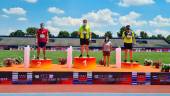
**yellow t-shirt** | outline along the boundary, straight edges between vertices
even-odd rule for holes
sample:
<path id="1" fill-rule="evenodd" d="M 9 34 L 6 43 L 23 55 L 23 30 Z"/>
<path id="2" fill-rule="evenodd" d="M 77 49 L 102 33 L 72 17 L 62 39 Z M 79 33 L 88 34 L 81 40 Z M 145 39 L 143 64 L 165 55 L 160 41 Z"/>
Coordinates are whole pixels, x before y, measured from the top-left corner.
<path id="1" fill-rule="evenodd" d="M 129 32 L 124 31 L 122 35 L 123 42 L 126 43 L 133 43 L 133 39 L 135 39 L 135 36 L 133 31 L 132 30 Z"/>
<path id="2" fill-rule="evenodd" d="M 88 39 L 90 38 L 90 26 L 88 25 L 87 24 L 84 28 L 83 24 L 82 26 L 80 26 L 79 30 L 80 34 L 80 38 L 83 39 L 85 38 Z M 87 37 L 84 37 L 85 36 Z"/>

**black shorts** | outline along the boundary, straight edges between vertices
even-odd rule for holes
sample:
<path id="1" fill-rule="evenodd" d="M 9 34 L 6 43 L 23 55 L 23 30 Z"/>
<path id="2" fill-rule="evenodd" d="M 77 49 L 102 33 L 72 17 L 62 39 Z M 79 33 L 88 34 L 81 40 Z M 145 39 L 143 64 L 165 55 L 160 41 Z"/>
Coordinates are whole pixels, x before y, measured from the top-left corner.
<path id="1" fill-rule="evenodd" d="M 89 39 L 80 39 L 80 45 L 89 45 Z"/>
<path id="2" fill-rule="evenodd" d="M 131 49 L 132 51 L 133 45 L 132 43 L 131 43 L 124 43 L 124 49 Z"/>
<path id="3" fill-rule="evenodd" d="M 38 45 L 38 47 L 42 48 L 46 47 L 46 44 L 48 43 L 44 42 L 39 42 Z"/>

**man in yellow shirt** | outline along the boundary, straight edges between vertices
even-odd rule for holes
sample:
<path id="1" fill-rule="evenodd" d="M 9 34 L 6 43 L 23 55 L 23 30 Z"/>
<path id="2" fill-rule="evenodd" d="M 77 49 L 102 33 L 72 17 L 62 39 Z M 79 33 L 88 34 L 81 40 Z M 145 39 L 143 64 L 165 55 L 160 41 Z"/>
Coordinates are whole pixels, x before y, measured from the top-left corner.
<path id="1" fill-rule="evenodd" d="M 130 29 L 130 25 L 127 25 L 126 28 L 127 29 L 123 32 L 122 37 L 124 44 L 124 51 L 125 53 L 124 58 L 124 62 L 127 62 L 127 57 L 128 51 L 129 49 L 130 57 L 130 62 L 133 62 L 133 58 L 132 60 L 133 56 L 133 44 L 136 44 L 135 35 L 135 33 Z"/>
<path id="2" fill-rule="evenodd" d="M 88 24 L 86 19 L 83 20 L 83 24 L 84 25 L 80 26 L 79 30 L 80 40 L 81 49 L 81 53 L 79 57 L 83 57 L 82 56 L 85 48 L 87 55 L 88 58 L 89 56 L 88 52 L 89 50 L 89 42 L 91 38 L 90 26 Z"/>

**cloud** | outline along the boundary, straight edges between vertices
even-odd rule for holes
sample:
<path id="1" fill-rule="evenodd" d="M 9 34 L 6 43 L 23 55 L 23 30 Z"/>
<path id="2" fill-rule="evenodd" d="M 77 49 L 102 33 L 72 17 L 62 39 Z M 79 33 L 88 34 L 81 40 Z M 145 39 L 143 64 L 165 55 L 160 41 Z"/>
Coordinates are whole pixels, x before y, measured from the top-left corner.
<path id="1" fill-rule="evenodd" d="M 10 9 L 3 8 L 2 11 L 7 14 L 21 15 L 25 15 L 26 14 L 26 10 L 22 9 L 24 8 L 19 7 L 15 7 L 13 8 L 8 8 Z"/>
<path id="2" fill-rule="evenodd" d="M 151 33 L 156 34 L 161 34 L 166 37 L 169 35 L 170 35 L 170 31 L 158 29 L 156 29 Z"/>
<path id="3" fill-rule="evenodd" d="M 91 22 L 91 26 L 94 27 L 100 27 L 105 26 L 116 25 L 117 24 L 116 17 L 120 15 L 119 14 L 115 12 L 113 12 L 109 9 L 101 9 L 96 12 L 90 12 L 86 14 L 85 13 L 82 17 L 82 19 L 86 19 Z"/>
<path id="4" fill-rule="evenodd" d="M 49 7 L 48 10 L 48 12 L 56 14 L 64 14 L 64 11 L 62 9 L 54 7 Z"/>
<path id="5" fill-rule="evenodd" d="M 9 18 L 9 16 L 7 15 L 0 15 L 5 18 Z"/>
<path id="6" fill-rule="evenodd" d="M 117 24 L 117 21 L 119 14 L 115 12 L 113 12 L 109 9 L 101 9 L 101 10 L 89 12 L 89 13 L 84 14 L 79 18 L 74 18 L 69 16 L 67 17 L 63 17 L 55 16 L 51 18 L 51 19 L 47 21 L 47 26 L 51 28 L 51 32 L 52 31 L 56 30 L 53 28 L 57 28 L 58 31 L 58 29 L 72 31 L 78 30 L 79 26 L 82 24 L 82 20 L 85 19 L 87 19 L 91 27 L 91 28 L 96 29 L 105 29 L 109 27 L 107 26 L 113 26 Z M 100 32 L 98 31 L 97 31 L 98 33 Z"/>
<path id="7" fill-rule="evenodd" d="M 166 0 L 167 3 L 170 3 L 170 0 Z"/>
<path id="8" fill-rule="evenodd" d="M 47 28 L 50 32 L 52 34 L 56 36 L 57 36 L 60 30 L 59 28 L 53 26 L 49 26 L 48 24 Z"/>
<path id="9" fill-rule="evenodd" d="M 119 17 L 119 21 L 121 25 L 126 26 L 124 25 L 128 25 L 139 26 L 137 27 L 142 26 L 143 26 L 147 24 L 147 21 L 141 20 L 136 20 L 142 15 L 133 11 L 131 11 L 128 15 L 122 16 Z"/>
<path id="10" fill-rule="evenodd" d="M 27 21 L 27 18 L 23 17 L 20 17 L 16 20 L 21 21 Z"/>
<path id="11" fill-rule="evenodd" d="M 31 3 L 37 3 L 39 1 L 37 0 L 25 0 L 26 2 Z"/>
<path id="12" fill-rule="evenodd" d="M 120 3 L 119 1 L 118 5 L 123 7 L 136 6 L 140 6 L 145 5 L 154 4 L 156 2 L 153 0 L 120 0 Z"/>
<path id="13" fill-rule="evenodd" d="M 154 19 L 149 21 L 150 26 L 159 27 L 170 27 L 170 18 L 165 18 L 160 15 L 156 16 L 155 18 L 152 18 Z"/>

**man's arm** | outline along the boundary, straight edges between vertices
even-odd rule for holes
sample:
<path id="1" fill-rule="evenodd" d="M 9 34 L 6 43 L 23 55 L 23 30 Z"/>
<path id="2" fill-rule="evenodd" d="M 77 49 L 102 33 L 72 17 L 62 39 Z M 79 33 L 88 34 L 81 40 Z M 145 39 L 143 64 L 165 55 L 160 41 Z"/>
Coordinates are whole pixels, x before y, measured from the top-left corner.
<path id="1" fill-rule="evenodd" d="M 47 29 L 47 44 L 49 41 L 49 31 Z"/>
<path id="2" fill-rule="evenodd" d="M 133 43 L 136 44 L 135 33 L 133 31 L 133 37 L 132 35 Z"/>

